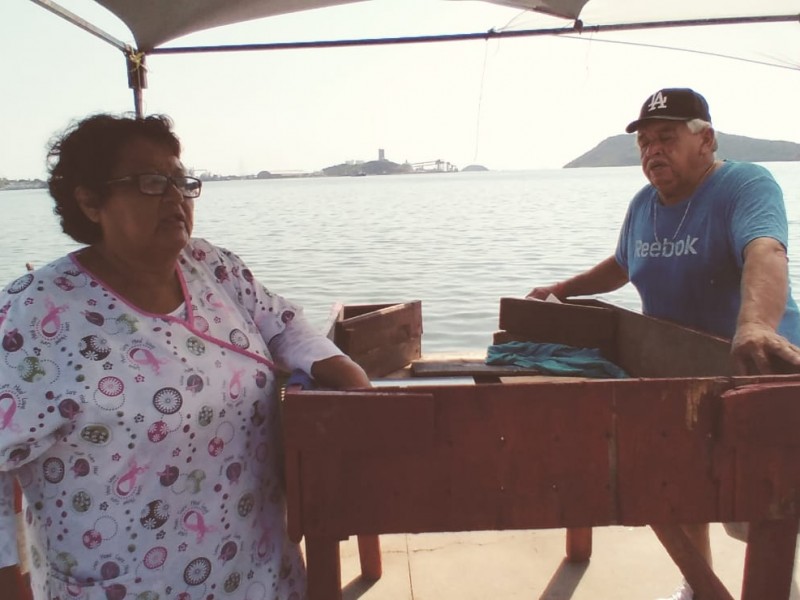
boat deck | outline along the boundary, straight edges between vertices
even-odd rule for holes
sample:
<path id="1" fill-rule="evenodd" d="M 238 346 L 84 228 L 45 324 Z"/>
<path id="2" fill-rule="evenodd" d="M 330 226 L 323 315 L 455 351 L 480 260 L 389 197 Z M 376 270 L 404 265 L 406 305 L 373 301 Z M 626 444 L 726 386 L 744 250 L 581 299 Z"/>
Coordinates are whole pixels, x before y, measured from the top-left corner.
<path id="1" fill-rule="evenodd" d="M 382 548 L 383 575 L 377 582 L 361 580 L 356 538 L 352 537 L 341 543 L 343 600 L 651 600 L 668 597 L 680 581 L 680 573 L 650 527 L 605 527 L 594 529 L 594 553 L 587 563 L 570 563 L 565 560 L 565 530 L 551 530 L 381 535 L 380 539 Z M 745 544 L 728 536 L 720 524 L 711 524 L 711 533 L 715 572 L 734 598 L 740 597 L 745 551 Z M 789 600 L 800 600 L 797 563 Z"/>

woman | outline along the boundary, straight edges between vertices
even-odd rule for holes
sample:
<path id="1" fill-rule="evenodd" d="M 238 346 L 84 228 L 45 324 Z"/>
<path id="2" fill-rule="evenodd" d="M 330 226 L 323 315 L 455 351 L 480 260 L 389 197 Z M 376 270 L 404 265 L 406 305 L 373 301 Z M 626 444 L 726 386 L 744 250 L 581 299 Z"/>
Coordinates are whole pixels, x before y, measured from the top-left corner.
<path id="1" fill-rule="evenodd" d="M 26 498 L 26 544 L 34 598 L 83 599 L 299 599 L 305 597 L 305 577 L 300 549 L 287 539 L 280 462 L 277 370 L 304 369 L 323 386 L 342 389 L 370 385 L 365 372 L 307 324 L 298 308 L 261 286 L 237 256 L 192 235 L 194 201 L 201 193 L 201 182 L 187 174 L 180 160 L 180 145 L 166 117 L 129 118 L 98 114 L 73 126 L 50 148 L 50 188 L 64 232 L 87 246 L 11 283 L 0 294 L 0 487 L 0 567 L 0 585 L 13 579 L 17 562 L 10 480 L 16 475 Z"/>

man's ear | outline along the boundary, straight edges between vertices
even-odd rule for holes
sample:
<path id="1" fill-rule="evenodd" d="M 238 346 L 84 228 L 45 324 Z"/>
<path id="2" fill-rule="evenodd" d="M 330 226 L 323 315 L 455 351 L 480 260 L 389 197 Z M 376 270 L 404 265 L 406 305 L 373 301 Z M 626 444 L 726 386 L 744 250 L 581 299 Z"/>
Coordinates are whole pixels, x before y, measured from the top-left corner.
<path id="1" fill-rule="evenodd" d="M 100 219 L 100 205 L 99 198 L 97 193 L 83 186 L 76 186 L 74 194 L 75 198 L 78 205 L 87 218 L 93 222 L 98 223 Z"/>
<path id="2" fill-rule="evenodd" d="M 710 127 L 705 129 L 701 132 L 702 136 L 704 149 L 711 153 L 715 152 L 714 151 L 715 139 L 715 132 L 713 128 Z"/>

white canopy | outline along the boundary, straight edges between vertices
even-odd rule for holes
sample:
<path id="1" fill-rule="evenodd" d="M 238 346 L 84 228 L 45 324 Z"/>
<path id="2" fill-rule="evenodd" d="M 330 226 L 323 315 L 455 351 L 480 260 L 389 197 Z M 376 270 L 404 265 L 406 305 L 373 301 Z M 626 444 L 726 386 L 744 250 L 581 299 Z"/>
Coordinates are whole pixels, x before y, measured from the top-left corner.
<path id="1" fill-rule="evenodd" d="M 757 4 L 749 0 L 671 0 L 667 3 L 635 2 L 628 0 L 566 0 L 430 0 L 462 3 L 479 1 L 520 10 L 527 10 L 571 20 L 579 27 L 582 21 L 597 29 L 607 29 L 610 23 L 617 29 L 649 28 L 654 22 L 680 24 L 692 21 L 751 19 L 779 16 L 800 22 L 800 0 L 763 0 Z M 374 0 L 84 0 L 103 7 L 119 18 L 129 30 L 139 52 L 149 53 L 166 43 L 189 34 L 217 27 L 263 18 L 342 5 L 378 1 Z M 122 49 L 129 48 L 129 44 L 121 41 L 57 4 L 55 0 L 30 0 L 73 22 Z"/>
<path id="2" fill-rule="evenodd" d="M 95 0 L 120 18 L 130 28 L 139 50 L 151 50 L 166 42 L 191 33 L 219 26 L 260 18 L 369 0 L 135 0 Z M 588 0 L 485 0 L 493 3 L 519 9 L 532 10 L 575 20 Z"/>
<path id="3" fill-rule="evenodd" d="M 480 1 L 521 11 L 529 10 L 566 20 L 546 28 L 515 30 L 489 28 L 475 32 L 420 36 L 413 33 L 401 38 L 327 39 L 319 41 L 301 40 L 280 43 L 273 40 L 236 46 L 175 47 L 166 43 L 196 32 L 247 21 L 350 4 L 376 2 L 381 0 L 83 0 L 103 7 L 120 19 L 130 32 L 135 44 L 120 40 L 59 5 L 53 0 L 30 0 L 69 20 L 120 49 L 126 55 L 129 85 L 134 91 L 136 111 L 141 112 L 141 90 L 146 87 L 145 55 L 156 54 L 228 50 L 260 50 L 291 47 L 311 47 L 397 43 L 411 41 L 445 41 L 481 38 L 627 30 L 719 23 L 778 21 L 800 21 L 800 0 L 763 0 L 754 6 L 752 0 L 671 0 L 667 3 L 635 2 L 628 0 L 493 0 Z M 430 0 L 431 3 L 444 1 L 456 8 L 474 0 Z M 424 13 L 416 20 L 424 21 Z"/>

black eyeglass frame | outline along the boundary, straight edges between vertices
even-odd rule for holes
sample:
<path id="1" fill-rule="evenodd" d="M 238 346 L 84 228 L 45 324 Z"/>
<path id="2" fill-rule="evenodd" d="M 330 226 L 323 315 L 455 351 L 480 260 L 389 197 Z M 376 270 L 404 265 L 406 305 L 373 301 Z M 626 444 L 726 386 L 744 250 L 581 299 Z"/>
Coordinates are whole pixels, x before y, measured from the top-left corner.
<path id="1" fill-rule="evenodd" d="M 185 198 L 196 198 L 201 195 L 202 187 L 202 180 L 195 177 L 183 175 L 175 177 L 158 173 L 140 173 L 106 181 L 102 185 L 108 185 L 120 183 L 136 182 L 139 192 L 145 195 L 152 196 L 162 196 L 167 192 L 169 184 L 172 184 L 181 194 Z M 155 180 L 163 181 L 163 189 L 159 192 L 143 188 L 142 182 L 144 177 L 149 177 Z M 196 190 L 190 189 L 186 184 L 196 184 Z"/>

